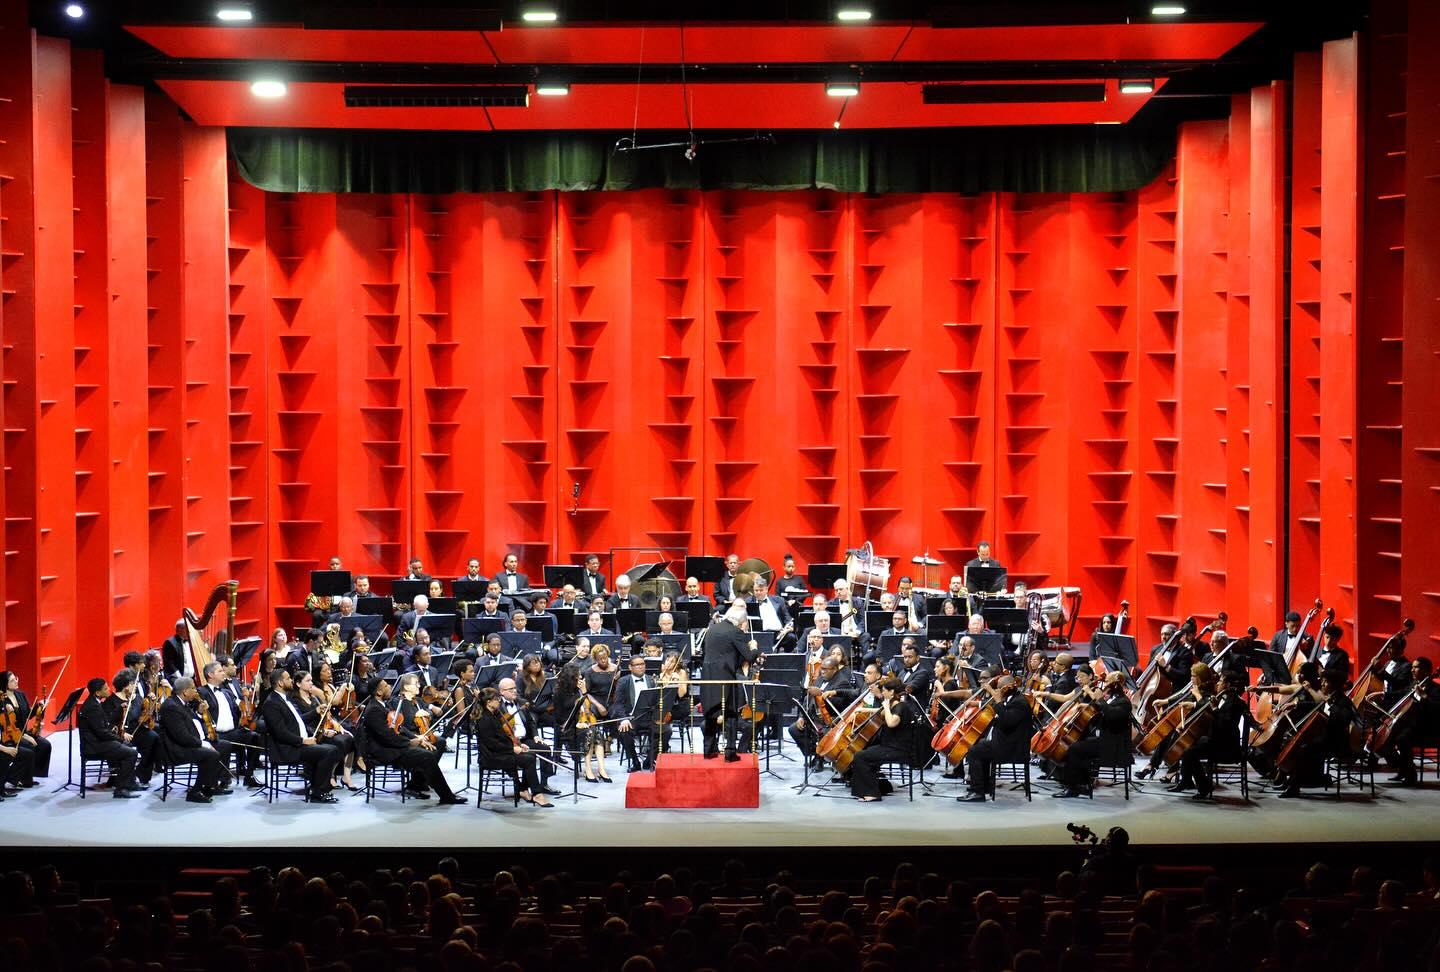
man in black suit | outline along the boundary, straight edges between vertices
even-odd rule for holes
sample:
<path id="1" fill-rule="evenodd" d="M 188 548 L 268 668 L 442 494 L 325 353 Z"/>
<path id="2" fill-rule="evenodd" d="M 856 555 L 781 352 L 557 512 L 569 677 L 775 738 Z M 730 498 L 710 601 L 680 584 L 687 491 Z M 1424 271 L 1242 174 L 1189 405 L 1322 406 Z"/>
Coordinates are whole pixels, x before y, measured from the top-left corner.
<path id="1" fill-rule="evenodd" d="M 1093 782 L 1092 761 L 1099 759 L 1103 765 L 1110 765 L 1130 758 L 1131 704 L 1124 692 L 1125 678 L 1123 672 L 1111 672 L 1106 675 L 1100 700 L 1096 703 L 1098 711 L 1086 736 L 1070 746 L 1055 772 L 1053 777 L 1065 787 L 1054 796 L 1061 798 L 1073 798 L 1085 795 L 1090 791 Z"/>
<path id="2" fill-rule="evenodd" d="M 135 748 L 122 742 L 112 723 L 106 717 L 101 703 L 111 694 L 110 685 L 102 678 L 91 678 L 87 684 L 88 696 L 80 711 L 77 720 L 80 737 L 81 757 L 87 759 L 103 759 L 110 765 L 112 794 L 116 798 L 135 799 L 143 789 L 135 783 L 135 768 L 140 755 Z M 25 750 L 20 749 L 15 760 L 25 760 Z"/>
<path id="3" fill-rule="evenodd" d="M 1193 639 L 1195 630 L 1194 625 L 1187 622 L 1187 627 L 1169 642 L 1168 654 L 1164 653 L 1167 639 L 1162 638 L 1161 648 L 1162 652 L 1160 664 L 1167 674 L 1173 690 L 1177 691 L 1190 683 L 1191 667 L 1194 661 Z"/>
<path id="4" fill-rule="evenodd" d="M 973 592 L 988 592 L 993 593 L 1005 590 L 1008 582 L 1007 574 L 1001 573 L 994 582 L 981 585 L 969 579 L 968 572 L 974 568 L 998 568 L 1003 566 L 1000 562 L 992 557 L 990 544 L 986 541 L 981 541 L 977 546 L 977 556 L 965 563 L 967 587 Z"/>
<path id="5" fill-rule="evenodd" d="M 592 554 L 586 558 L 580 593 L 584 596 L 587 602 L 597 596 L 607 596 L 606 579 L 605 575 L 600 572 L 600 560 L 598 556 Z"/>
<path id="6" fill-rule="evenodd" d="M 639 598 L 631 593 L 631 578 L 626 574 L 617 575 L 615 582 L 616 592 L 606 600 L 606 612 L 613 612 L 623 609 L 639 609 L 641 605 Z"/>
<path id="7" fill-rule="evenodd" d="M 234 791 L 226 785 L 227 772 L 219 752 L 208 739 L 201 718 L 192 707 L 200 698 L 193 679 L 182 676 L 174 683 L 172 696 L 161 705 L 159 724 L 170 764 L 192 764 L 196 766 L 195 781 L 186 798 L 187 802 L 210 803 L 214 795 L 225 795 Z"/>
<path id="8" fill-rule="evenodd" d="M 734 599 L 734 585 L 740 561 L 737 553 L 731 553 L 727 555 L 725 563 L 726 573 L 715 582 L 714 589 L 714 600 L 716 607 L 722 609 Z"/>
<path id="9" fill-rule="evenodd" d="M 234 757 L 237 772 L 247 787 L 258 788 L 262 785 L 253 776 L 255 757 L 261 743 L 259 734 L 240 725 L 239 701 L 230 682 L 226 678 L 225 666 L 219 659 L 206 664 L 204 668 L 204 683 L 198 689 L 200 699 L 205 702 L 218 738 L 215 745 L 226 765 Z"/>
<path id="10" fill-rule="evenodd" d="M 716 682 L 732 682 L 737 679 L 743 663 L 752 661 L 760 655 L 748 633 L 748 621 L 745 605 L 741 603 L 730 606 L 723 619 L 709 627 L 706 637 L 702 674 L 707 684 L 700 686 L 703 712 L 704 758 L 719 756 L 719 736 L 723 728 L 726 739 L 726 761 L 738 761 L 736 742 L 740 704 L 739 686 L 731 684 L 712 684 Z"/>
<path id="11" fill-rule="evenodd" d="M 992 696 L 996 710 L 986 736 L 972 747 L 965 760 L 969 794 L 956 799 L 960 802 L 985 802 L 988 795 L 993 795 L 991 774 L 994 763 L 1002 759 L 1028 758 L 1028 742 L 1032 734 L 1033 720 L 1030 704 L 1018 692 L 1015 677 L 1003 674 L 994 685 L 987 685 L 983 690 Z"/>
<path id="12" fill-rule="evenodd" d="M 921 665 L 917 638 L 908 636 L 903 639 L 900 654 L 890 663 L 894 666 L 893 673 L 901 681 L 905 694 L 913 697 L 920 706 L 921 711 L 927 711 L 934 679 L 933 672 Z"/>
<path id="13" fill-rule="evenodd" d="M 158 751 L 159 735 L 153 728 L 140 725 L 143 699 L 140 690 L 143 684 L 134 669 L 126 668 L 119 671 L 112 680 L 112 692 L 99 704 L 106 722 L 118 730 L 119 741 L 135 749 L 138 755 L 135 773 L 135 788 L 142 791 L 148 789 Z"/>
<path id="14" fill-rule="evenodd" d="M 1348 682 L 1351 671 L 1351 660 L 1349 654 L 1339 643 L 1343 635 L 1343 629 L 1338 625 L 1331 624 L 1325 627 L 1314 659 L 1320 666 L 1322 673 L 1333 671 L 1339 674 L 1341 682 Z"/>
<path id="15" fill-rule="evenodd" d="M 896 596 L 896 608 L 906 611 L 909 622 L 920 624 L 924 622 L 926 615 L 925 598 L 914 592 L 912 578 L 908 576 L 900 576 L 898 583 L 898 592 Z"/>
<path id="16" fill-rule="evenodd" d="M 1303 619 L 1298 612 L 1290 611 L 1285 615 L 1283 627 L 1272 636 L 1268 646 L 1270 650 L 1290 657 L 1289 653 L 1298 648 L 1300 639 L 1300 626 Z"/>
<path id="17" fill-rule="evenodd" d="M 782 598 L 771 593 L 767 579 L 762 576 L 756 576 L 753 591 L 748 600 L 758 604 L 760 612 L 760 626 L 762 630 L 778 632 L 793 620 L 789 607 Z M 777 644 L 777 651 L 781 647 Z"/>
<path id="18" fill-rule="evenodd" d="M 404 636 L 407 632 L 413 638 L 420 626 L 421 620 L 428 614 L 429 600 L 426 595 L 416 595 L 412 601 L 412 610 L 403 612 L 397 625 L 396 641 L 403 646 L 407 641 Z"/>
<path id="19" fill-rule="evenodd" d="M 429 581 L 433 579 L 430 575 L 424 572 L 421 558 L 417 557 L 412 557 L 408 564 L 408 570 L 404 580 L 414 580 Z"/>
<path id="20" fill-rule="evenodd" d="M 467 563 L 467 569 L 466 574 L 456 580 L 482 584 L 487 583 L 489 579 L 480 572 L 480 559 L 471 557 Z"/>
<path id="21" fill-rule="evenodd" d="M 175 633 L 163 642 L 161 648 L 164 671 L 168 680 L 173 681 L 178 675 L 194 676 L 194 664 L 188 641 L 184 619 L 179 619 L 175 625 Z"/>
<path id="22" fill-rule="evenodd" d="M 477 690 L 498 685 L 501 675 L 501 666 L 516 660 L 504 653 L 502 641 L 498 633 L 490 633 L 486 638 L 483 652 L 478 656 L 475 686 Z"/>
<path id="23" fill-rule="evenodd" d="M 839 663 L 835 659 L 827 657 L 822 660 L 818 678 L 805 690 L 806 694 L 800 717 L 787 731 L 807 760 L 813 760 L 812 769 L 821 769 L 824 762 L 816 758 L 815 749 L 823 731 L 827 730 L 837 717 L 857 696 L 853 680 L 849 673 L 842 674 Z"/>
<path id="24" fill-rule="evenodd" d="M 397 730 L 390 725 L 388 701 L 393 690 L 386 680 L 376 677 L 365 686 L 370 697 L 362 716 L 367 759 L 378 765 L 398 765 L 424 781 L 425 785 L 439 796 L 438 806 L 466 804 L 467 800 L 454 794 L 439 767 L 441 752 L 423 737 L 418 736 L 406 725 Z"/>
<path id="25" fill-rule="evenodd" d="M 420 678 L 421 688 L 430 687 L 443 688 L 445 684 L 445 675 L 438 670 L 432 663 L 431 647 L 427 645 L 418 645 L 414 653 L 413 662 L 405 673 L 415 673 Z"/>
<path id="26" fill-rule="evenodd" d="M 510 630 L 508 612 L 500 606 L 498 593 L 491 591 L 486 593 L 482 601 L 482 608 L 474 617 L 498 620 L 500 624 L 500 630 Z"/>
<path id="27" fill-rule="evenodd" d="M 642 691 L 653 686 L 646 673 L 646 666 L 643 654 L 637 653 L 630 656 L 628 673 L 621 677 L 616 687 L 615 698 L 622 720 L 616 728 L 628 760 L 630 772 L 647 771 L 653 769 L 654 756 L 658 749 L 659 730 L 654 711 L 647 707 L 644 711 L 637 711 L 637 702 Z M 650 738 L 650 746 L 642 766 L 637 753 L 635 739 L 636 733 L 642 733 Z"/>
<path id="28" fill-rule="evenodd" d="M 326 661 L 321 645 L 319 629 L 309 628 L 295 646 L 285 660 L 284 667 L 291 672 L 292 676 L 300 672 L 308 672 L 312 677 L 316 677 L 321 666 Z"/>
<path id="29" fill-rule="evenodd" d="M 309 803 L 337 803 L 332 791 L 332 779 L 335 769 L 341 758 L 341 750 L 317 740 L 309 731 L 299 710 L 289 697 L 294 684 L 290 673 L 282 669 L 271 673 L 271 691 L 262 708 L 262 714 L 268 731 L 274 741 L 276 753 L 283 762 L 303 764 L 307 778 Z"/>
<path id="30" fill-rule="evenodd" d="M 498 583 L 502 594 L 511 600 L 516 607 L 529 610 L 530 602 L 522 593 L 529 588 L 529 576 L 520 572 L 517 555 L 510 553 L 505 556 L 502 570 L 495 575 L 493 580 Z"/>

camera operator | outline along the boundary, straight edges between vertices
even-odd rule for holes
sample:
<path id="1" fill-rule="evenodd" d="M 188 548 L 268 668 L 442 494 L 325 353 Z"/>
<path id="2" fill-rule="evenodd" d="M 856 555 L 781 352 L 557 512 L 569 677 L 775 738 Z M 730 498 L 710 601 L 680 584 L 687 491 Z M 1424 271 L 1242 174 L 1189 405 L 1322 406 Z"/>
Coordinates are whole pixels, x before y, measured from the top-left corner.
<path id="1" fill-rule="evenodd" d="M 1088 827 L 1071 823 L 1066 826 L 1076 844 L 1089 843 L 1089 847 L 1081 871 L 1099 874 L 1104 881 L 1107 894 L 1116 895 L 1134 894 L 1136 886 L 1136 861 L 1129 848 L 1129 834 L 1123 827 L 1112 827 L 1103 839 L 1098 838 Z"/>

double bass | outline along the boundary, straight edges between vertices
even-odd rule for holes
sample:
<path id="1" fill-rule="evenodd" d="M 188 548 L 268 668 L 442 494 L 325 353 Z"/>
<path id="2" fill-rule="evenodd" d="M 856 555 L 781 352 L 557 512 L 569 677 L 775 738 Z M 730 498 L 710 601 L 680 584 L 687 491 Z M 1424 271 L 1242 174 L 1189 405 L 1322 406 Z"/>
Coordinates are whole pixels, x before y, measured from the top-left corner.
<path id="1" fill-rule="evenodd" d="M 1361 674 L 1357 677 L 1349 693 L 1350 702 L 1359 710 L 1364 704 L 1368 696 L 1385 691 L 1385 683 L 1378 673 L 1384 666 L 1387 654 L 1392 644 L 1399 639 L 1407 637 L 1414 630 L 1415 622 L 1408 617 L 1403 620 L 1402 628 L 1388 638 Z"/>
<path id="2" fill-rule="evenodd" d="M 1431 683 L 1428 679 L 1426 681 L 1413 685 L 1398 702 L 1387 711 L 1384 718 L 1376 725 L 1367 744 L 1367 749 L 1377 756 L 1383 754 L 1388 747 L 1396 731 L 1412 714 L 1417 706 L 1424 701 L 1424 693 Z"/>

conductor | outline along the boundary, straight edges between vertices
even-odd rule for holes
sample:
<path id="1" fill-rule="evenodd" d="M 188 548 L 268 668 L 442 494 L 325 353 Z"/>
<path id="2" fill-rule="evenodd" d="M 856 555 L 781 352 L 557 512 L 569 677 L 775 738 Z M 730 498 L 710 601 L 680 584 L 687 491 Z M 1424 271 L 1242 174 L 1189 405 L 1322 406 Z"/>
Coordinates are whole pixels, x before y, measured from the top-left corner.
<path id="1" fill-rule="evenodd" d="M 715 683 L 736 681 L 743 663 L 753 661 L 759 656 L 759 651 L 749 636 L 747 609 L 744 600 L 740 599 L 730 606 L 723 618 L 712 626 L 706 635 L 701 692 L 703 712 L 704 757 L 708 759 L 719 755 L 719 738 L 722 718 L 726 743 L 725 760 L 731 762 L 740 760 L 736 750 L 736 737 L 741 694 L 737 685 Z"/>

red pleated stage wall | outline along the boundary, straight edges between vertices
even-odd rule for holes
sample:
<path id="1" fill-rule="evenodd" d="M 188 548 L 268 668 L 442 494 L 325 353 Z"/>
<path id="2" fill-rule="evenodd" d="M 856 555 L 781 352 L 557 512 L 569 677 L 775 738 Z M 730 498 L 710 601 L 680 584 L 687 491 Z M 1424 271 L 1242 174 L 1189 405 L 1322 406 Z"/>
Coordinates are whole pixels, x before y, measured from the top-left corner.
<path id="1" fill-rule="evenodd" d="M 1325 598 L 1365 646 L 1413 614 L 1428 646 L 1440 626 L 1440 562 L 1428 552 L 1440 480 L 1440 388 L 1435 381 L 1437 264 L 1423 234 L 1437 222 L 1436 114 L 1404 111 L 1436 100 L 1436 70 L 1401 72 L 1426 35 L 1396 4 L 1386 31 L 1297 57 L 1295 79 L 1235 97 L 1228 120 L 1185 124 L 1174 164 L 1151 185 L 1123 195 L 850 196 L 824 192 L 637 192 L 409 196 L 264 194 L 227 169 L 224 132 L 193 127 L 165 98 L 105 81 L 98 58 L 6 22 L 0 33 L 0 319 L 4 340 L 4 660 L 32 685 L 76 651 L 66 682 L 115 667 L 119 651 L 153 645 L 220 580 L 239 579 L 243 633 L 298 621 L 310 570 L 337 553 L 352 570 L 394 575 L 413 552 L 436 574 L 456 575 L 473 554 L 492 572 L 510 548 L 528 569 L 635 544 L 826 562 L 867 538 L 902 571 L 925 549 L 945 562 L 939 581 L 989 537 L 1016 578 L 1084 588 L 1083 631 L 1125 597 L 1147 639 L 1165 619 L 1220 610 L 1269 632 L 1287 604 Z M 1376 69 L 1360 84 L 1362 49 Z"/>

